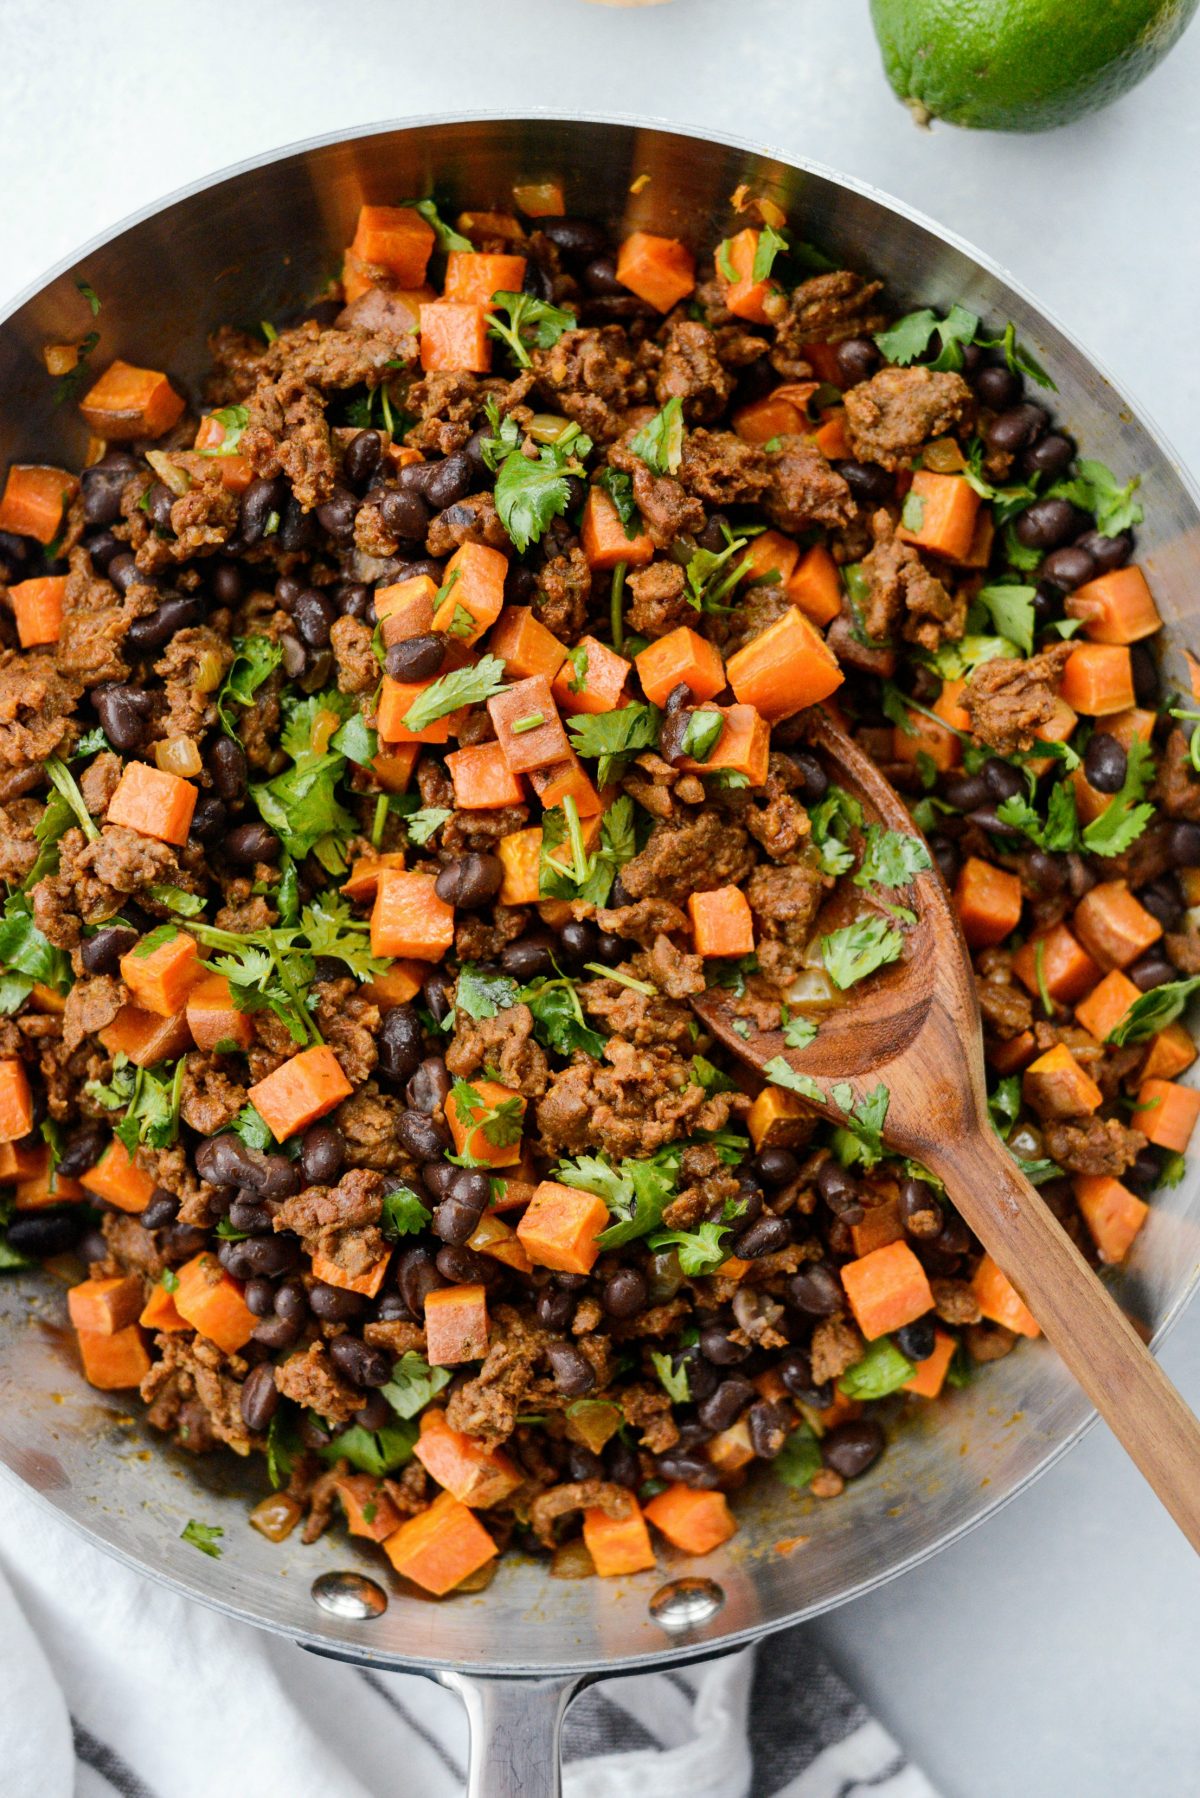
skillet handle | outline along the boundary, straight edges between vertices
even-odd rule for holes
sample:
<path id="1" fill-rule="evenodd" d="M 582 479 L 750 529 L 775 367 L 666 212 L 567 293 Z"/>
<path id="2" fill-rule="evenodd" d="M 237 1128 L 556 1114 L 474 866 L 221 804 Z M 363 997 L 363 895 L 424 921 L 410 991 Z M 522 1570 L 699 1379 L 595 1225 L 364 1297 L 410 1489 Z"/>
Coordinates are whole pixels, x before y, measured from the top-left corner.
<path id="1" fill-rule="evenodd" d="M 442 1671 L 436 1676 L 441 1684 L 458 1693 L 467 1711 L 470 1741 L 467 1798 L 561 1798 L 560 1732 L 567 1706 L 592 1677 L 586 1674 L 539 1678 L 479 1676 L 456 1671 Z"/>

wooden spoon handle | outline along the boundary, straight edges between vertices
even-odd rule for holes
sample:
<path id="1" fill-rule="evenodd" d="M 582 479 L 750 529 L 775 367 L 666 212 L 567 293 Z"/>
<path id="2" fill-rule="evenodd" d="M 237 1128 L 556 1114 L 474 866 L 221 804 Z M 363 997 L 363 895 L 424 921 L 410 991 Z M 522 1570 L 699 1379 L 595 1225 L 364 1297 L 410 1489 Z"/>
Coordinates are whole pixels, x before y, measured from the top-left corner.
<path id="1" fill-rule="evenodd" d="M 962 1217 L 1018 1291 L 1052 1345 L 1193 1546 L 1200 1553 L 1200 1425 L 1134 1328 L 992 1131 L 981 1131 L 923 1151 L 923 1159 L 944 1181 Z"/>

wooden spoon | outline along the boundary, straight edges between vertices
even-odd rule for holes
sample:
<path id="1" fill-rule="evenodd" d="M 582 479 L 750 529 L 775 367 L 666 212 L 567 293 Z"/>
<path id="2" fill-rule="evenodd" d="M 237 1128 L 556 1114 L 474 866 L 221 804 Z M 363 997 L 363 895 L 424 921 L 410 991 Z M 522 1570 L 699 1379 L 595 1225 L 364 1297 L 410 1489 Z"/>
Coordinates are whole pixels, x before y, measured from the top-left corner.
<path id="1" fill-rule="evenodd" d="M 692 1001 L 696 1012 L 728 1050 L 760 1070 L 775 1057 L 818 1082 L 826 1094 L 835 1083 L 847 1083 L 859 1102 L 882 1082 L 890 1095 L 883 1135 L 891 1149 L 919 1161 L 943 1181 L 959 1213 L 1020 1294 L 1047 1337 L 1192 1544 L 1200 1551 L 1200 1426 L 1115 1301 L 1019 1169 L 991 1125 L 987 1108 L 980 1018 L 968 950 L 943 882 L 934 870 L 917 876 L 910 891 L 917 921 L 906 933 L 905 956 L 852 990 L 846 1002 L 822 1018 L 815 1040 L 803 1050 L 787 1049 L 779 1029 L 740 1036 L 729 992 L 712 988 Z M 909 836 L 917 833 L 901 798 L 854 743 L 815 707 L 806 733 L 838 784 L 861 802 L 866 816 Z M 844 1122 L 843 1109 L 828 1097 L 815 1107 L 834 1122 Z"/>

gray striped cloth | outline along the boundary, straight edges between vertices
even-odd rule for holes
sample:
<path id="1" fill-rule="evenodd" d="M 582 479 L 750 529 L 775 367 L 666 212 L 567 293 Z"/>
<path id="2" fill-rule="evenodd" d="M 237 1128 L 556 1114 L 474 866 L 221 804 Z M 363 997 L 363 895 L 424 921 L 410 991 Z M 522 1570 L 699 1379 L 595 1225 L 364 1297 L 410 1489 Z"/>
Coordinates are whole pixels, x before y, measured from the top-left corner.
<path id="1" fill-rule="evenodd" d="M 52 1520 L 7 1478 L 0 1485 L 0 1784 L 4 1798 L 290 1798 L 460 1798 L 465 1784 L 466 1734 L 461 1705 L 455 1695 L 417 1677 L 376 1673 L 307 1654 L 285 1642 L 178 1598 L 111 1560 Z M 642 1789 L 662 1798 L 937 1798 L 926 1779 L 799 1630 L 773 1637 L 764 1651 L 749 1650 L 671 1671 L 603 1682 L 584 1691 L 568 1712 L 564 1741 L 566 1798 L 625 1798 Z"/>

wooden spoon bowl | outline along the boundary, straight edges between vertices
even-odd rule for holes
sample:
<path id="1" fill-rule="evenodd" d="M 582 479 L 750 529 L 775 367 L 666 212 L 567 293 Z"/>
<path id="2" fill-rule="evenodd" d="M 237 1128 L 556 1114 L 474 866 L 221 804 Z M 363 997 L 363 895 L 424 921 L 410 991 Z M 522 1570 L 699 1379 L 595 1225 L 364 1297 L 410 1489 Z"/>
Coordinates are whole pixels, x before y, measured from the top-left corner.
<path id="1" fill-rule="evenodd" d="M 943 1182 L 961 1216 L 1017 1290 L 1054 1347 L 1191 1542 L 1200 1551 L 1200 1425 L 1162 1372 L 1139 1335 L 1017 1166 L 990 1122 L 987 1103 L 981 1024 L 970 957 L 946 887 L 933 869 L 918 875 L 905 893 L 918 920 L 907 929 L 903 957 L 852 989 L 845 1001 L 822 1018 L 815 1039 L 804 1049 L 788 1049 L 780 1029 L 741 1035 L 744 1026 L 726 989 L 711 988 L 691 1002 L 706 1026 L 731 1053 L 761 1070 L 777 1057 L 815 1083 L 809 1102 L 832 1122 L 845 1122 L 847 1086 L 857 1104 L 882 1084 L 889 1095 L 883 1134 L 889 1148 L 920 1162 Z M 806 718 L 807 737 L 839 785 L 859 800 L 868 819 L 904 835 L 919 835 L 901 798 L 858 747 L 819 708 Z"/>

